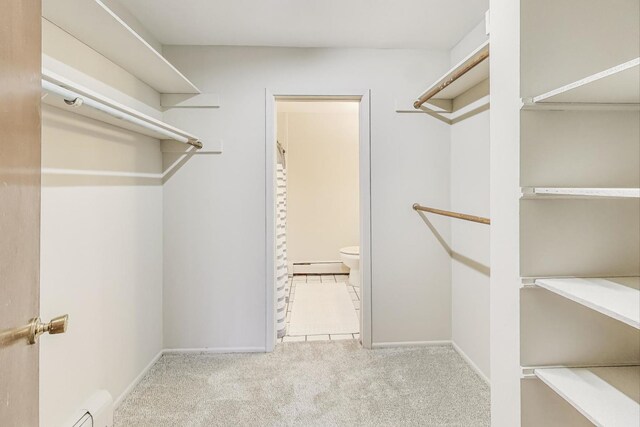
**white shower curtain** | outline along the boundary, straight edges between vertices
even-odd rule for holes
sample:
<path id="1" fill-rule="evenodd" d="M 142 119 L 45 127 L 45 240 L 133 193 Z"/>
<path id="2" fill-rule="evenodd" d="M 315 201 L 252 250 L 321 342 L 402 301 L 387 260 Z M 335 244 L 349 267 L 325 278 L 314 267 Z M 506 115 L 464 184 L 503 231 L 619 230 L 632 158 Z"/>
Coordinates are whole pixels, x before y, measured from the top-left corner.
<path id="1" fill-rule="evenodd" d="M 286 205 L 287 201 L 286 188 L 286 170 L 283 164 L 277 163 L 277 183 L 276 206 L 276 295 L 277 299 L 276 310 L 276 331 L 279 338 L 284 336 L 286 332 L 286 290 L 288 278 L 288 274 L 286 236 L 286 215 L 287 209 Z"/>

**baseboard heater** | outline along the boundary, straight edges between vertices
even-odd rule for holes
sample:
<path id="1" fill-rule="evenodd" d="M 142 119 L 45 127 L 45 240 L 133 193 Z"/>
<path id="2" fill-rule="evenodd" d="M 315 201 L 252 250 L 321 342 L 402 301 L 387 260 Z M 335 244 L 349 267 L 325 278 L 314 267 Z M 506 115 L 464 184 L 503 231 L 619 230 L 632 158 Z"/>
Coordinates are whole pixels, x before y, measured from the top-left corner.
<path id="1" fill-rule="evenodd" d="M 81 405 L 81 409 L 78 410 L 65 425 L 72 427 L 113 427 L 113 399 L 109 392 L 105 390 L 100 390 L 95 393 Z"/>
<path id="2" fill-rule="evenodd" d="M 324 261 L 322 262 L 293 262 L 290 273 L 297 274 L 348 274 L 349 270 L 341 261 Z"/>

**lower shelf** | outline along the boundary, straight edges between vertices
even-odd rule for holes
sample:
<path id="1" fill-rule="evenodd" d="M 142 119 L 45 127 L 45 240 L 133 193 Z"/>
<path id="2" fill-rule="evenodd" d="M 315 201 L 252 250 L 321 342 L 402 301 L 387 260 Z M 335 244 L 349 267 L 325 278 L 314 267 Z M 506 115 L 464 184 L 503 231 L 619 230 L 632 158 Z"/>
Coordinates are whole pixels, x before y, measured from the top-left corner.
<path id="1" fill-rule="evenodd" d="M 630 426 L 637 427 L 640 416 L 640 366 L 624 367 L 572 368 L 551 368 L 535 369 L 534 372 L 537 377 L 574 407 L 591 422 L 598 426 L 614 426 L 619 427 Z"/>

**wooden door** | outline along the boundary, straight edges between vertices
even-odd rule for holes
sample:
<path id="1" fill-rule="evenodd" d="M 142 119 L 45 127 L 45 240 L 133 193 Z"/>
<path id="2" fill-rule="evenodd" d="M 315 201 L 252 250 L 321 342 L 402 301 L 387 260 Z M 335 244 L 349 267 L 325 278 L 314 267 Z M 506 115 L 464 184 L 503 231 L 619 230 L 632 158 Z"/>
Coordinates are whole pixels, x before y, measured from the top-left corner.
<path id="1" fill-rule="evenodd" d="M 2 0 L 0 16 L 0 334 L 27 324 L 31 318 L 39 316 L 40 167 L 41 140 L 40 133 L 41 56 L 41 0 Z M 38 345 L 29 345 L 23 335 L 20 339 L 0 340 L 0 425 L 4 427 L 23 427 L 38 426 L 39 392 Z"/>

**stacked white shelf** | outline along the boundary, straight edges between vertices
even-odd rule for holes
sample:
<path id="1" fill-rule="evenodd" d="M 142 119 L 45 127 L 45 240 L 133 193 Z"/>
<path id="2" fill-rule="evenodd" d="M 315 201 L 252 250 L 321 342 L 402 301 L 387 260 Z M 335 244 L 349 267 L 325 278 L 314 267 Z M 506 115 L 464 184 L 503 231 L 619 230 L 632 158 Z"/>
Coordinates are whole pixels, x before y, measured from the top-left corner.
<path id="1" fill-rule="evenodd" d="M 557 368 L 535 369 L 535 375 L 553 390 L 561 396 L 591 422 L 597 426 L 637 426 L 640 419 L 640 407 L 638 403 L 640 399 L 640 389 L 638 385 L 640 381 L 640 366 L 611 368 L 607 367 L 585 368 Z"/>
<path id="2" fill-rule="evenodd" d="M 622 198 L 640 198 L 640 189 L 632 188 L 584 188 L 536 187 L 522 190 L 524 195 L 530 194 L 538 196 L 542 196 L 559 197 L 563 196 L 570 197 L 578 197 L 595 198 L 599 197 Z"/>
<path id="3" fill-rule="evenodd" d="M 564 104 L 565 108 L 570 108 L 570 104 L 576 104 L 576 108 L 586 105 L 591 105 L 595 108 L 600 108 L 604 105 L 615 105 L 619 107 L 637 107 L 640 102 L 640 58 L 636 58 L 599 72 L 532 98 L 529 100 L 525 100 L 525 104 L 542 106 L 552 104 Z"/>
<path id="4" fill-rule="evenodd" d="M 640 367 L 616 365 L 593 368 L 573 367 L 538 367 L 533 370 L 535 376 L 541 380 L 591 422 L 599 426 L 635 426 L 640 418 Z M 640 105 L 640 59 L 636 58 L 624 63 L 523 101 L 523 109 L 558 110 L 637 110 Z M 640 277 L 598 278 L 577 278 L 552 277 L 534 279 L 533 285 L 637 329 L 640 329 Z M 615 199 L 626 200 L 640 198 L 639 188 L 523 187 L 523 200 L 563 201 L 581 199 L 588 199 L 600 204 L 599 200 L 615 204 Z M 584 209 L 594 209 L 594 205 L 584 205 Z M 546 213 L 543 208 L 536 213 Z M 530 330 L 525 326 L 522 331 Z M 567 204 L 569 210 L 574 208 Z"/>
<path id="5" fill-rule="evenodd" d="M 535 285 L 599 312 L 640 330 L 640 277 L 622 277 L 620 278 L 544 278 L 535 280 Z"/>
<path id="6" fill-rule="evenodd" d="M 200 93 L 199 89 L 179 71 L 155 48 L 108 6 L 107 1 L 97 0 L 44 0 L 42 4 L 42 16 L 46 19 L 81 41 L 90 47 L 144 82 L 160 93 L 174 93 L 195 94 Z"/>
<path id="7" fill-rule="evenodd" d="M 637 2 L 621 2 L 615 12 L 596 0 L 556 2 L 549 0 L 521 0 L 521 70 L 520 185 L 523 193 L 520 202 L 520 273 L 524 284 L 520 291 L 520 363 L 523 368 L 522 397 L 523 426 L 546 425 L 552 426 L 569 425 L 637 426 L 640 419 L 640 211 L 640 125 L 640 58 L 637 40 L 639 30 Z M 592 20 L 607 23 L 596 29 L 584 24 Z"/>

